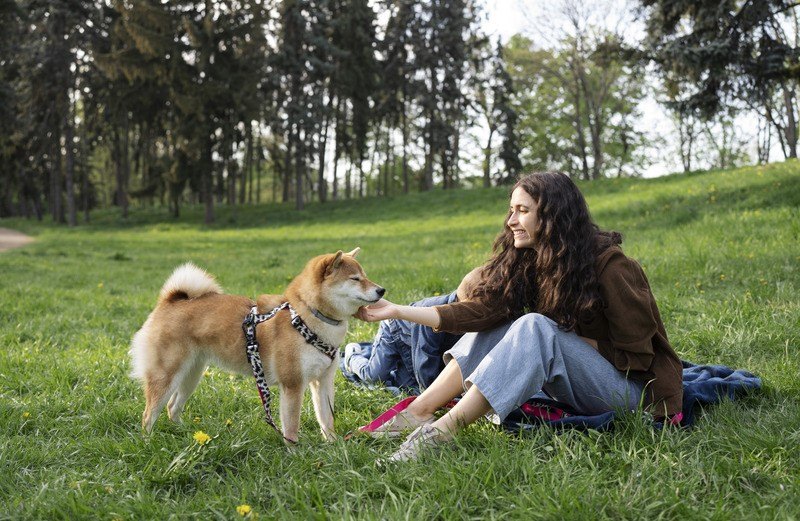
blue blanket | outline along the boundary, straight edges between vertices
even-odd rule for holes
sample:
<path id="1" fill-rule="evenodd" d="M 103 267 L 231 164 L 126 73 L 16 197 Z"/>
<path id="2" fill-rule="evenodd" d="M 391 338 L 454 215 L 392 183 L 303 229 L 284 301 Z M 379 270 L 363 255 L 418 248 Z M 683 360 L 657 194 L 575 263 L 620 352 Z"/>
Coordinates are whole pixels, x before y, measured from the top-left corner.
<path id="1" fill-rule="evenodd" d="M 692 426 L 695 422 L 697 409 L 709 405 L 715 404 L 725 399 L 733 400 L 738 396 L 761 388 L 761 379 L 749 372 L 742 370 L 734 370 L 728 367 L 719 365 L 697 365 L 683 361 L 683 401 L 682 408 L 683 418 L 680 424 L 685 427 Z M 590 429 L 604 431 L 611 428 L 616 414 L 614 411 L 594 416 L 570 415 L 560 419 L 547 421 L 527 416 L 518 409 L 510 414 L 501 424 L 505 429 L 514 432 L 531 430 L 545 424 L 557 428 L 576 428 L 582 430 Z M 554 402 L 535 400 L 536 404 L 565 408 Z M 664 426 L 659 422 L 653 422 L 658 429 Z"/>

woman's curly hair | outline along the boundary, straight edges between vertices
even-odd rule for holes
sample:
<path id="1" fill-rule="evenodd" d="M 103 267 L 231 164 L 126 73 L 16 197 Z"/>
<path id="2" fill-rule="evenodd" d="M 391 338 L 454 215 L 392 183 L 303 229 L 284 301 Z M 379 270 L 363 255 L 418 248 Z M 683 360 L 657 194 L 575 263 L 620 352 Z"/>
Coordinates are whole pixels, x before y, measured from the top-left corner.
<path id="1" fill-rule="evenodd" d="M 558 172 L 538 172 L 520 179 L 511 191 L 521 187 L 534 200 L 537 219 L 532 248 L 515 248 L 513 233 L 507 224 L 510 212 L 506 216 L 503 230 L 495 239 L 492 258 L 482 267 L 480 282 L 472 289 L 470 297 L 479 301 L 499 303 L 510 318 L 516 318 L 528 312 L 540 313 L 556 321 L 563 330 L 573 330 L 578 322 L 590 319 L 603 305 L 598 289 L 595 261 L 598 254 L 608 247 L 623 242 L 620 233 L 602 231 L 593 223 L 585 199 L 577 187 L 566 174 Z"/>

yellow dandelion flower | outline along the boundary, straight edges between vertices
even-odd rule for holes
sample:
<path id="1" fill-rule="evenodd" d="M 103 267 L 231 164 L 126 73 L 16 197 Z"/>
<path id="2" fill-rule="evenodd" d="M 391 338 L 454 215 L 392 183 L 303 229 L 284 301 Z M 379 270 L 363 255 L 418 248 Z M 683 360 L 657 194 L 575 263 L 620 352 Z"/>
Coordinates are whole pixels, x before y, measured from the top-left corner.
<path id="1" fill-rule="evenodd" d="M 104 287 L 104 283 L 102 282 L 100 282 L 97 287 L 102 289 Z"/>
<path id="2" fill-rule="evenodd" d="M 232 419 L 227 419 L 226 422 L 226 426 L 230 427 L 233 424 Z"/>
<path id="3" fill-rule="evenodd" d="M 194 433 L 193 437 L 196 442 L 200 445 L 203 445 L 207 443 L 211 440 L 211 437 L 207 434 L 202 431 L 198 431 Z"/>
<path id="4" fill-rule="evenodd" d="M 246 516 L 250 514 L 252 510 L 250 506 L 246 504 L 243 504 L 236 507 L 237 513 L 241 516 Z"/>
<path id="5" fill-rule="evenodd" d="M 29 418 L 30 417 L 30 413 L 26 411 L 22 413 L 22 418 L 25 419 Z"/>

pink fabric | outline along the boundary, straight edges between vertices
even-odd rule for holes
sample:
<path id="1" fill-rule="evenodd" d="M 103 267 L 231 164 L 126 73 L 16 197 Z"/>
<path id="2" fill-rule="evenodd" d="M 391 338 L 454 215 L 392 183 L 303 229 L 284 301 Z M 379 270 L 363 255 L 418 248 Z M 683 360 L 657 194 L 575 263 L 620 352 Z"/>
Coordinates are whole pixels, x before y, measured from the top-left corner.
<path id="1" fill-rule="evenodd" d="M 379 427 L 393 418 L 399 413 L 406 409 L 416 398 L 416 396 L 411 396 L 402 400 L 381 414 L 374 420 L 368 424 L 358 428 L 359 432 L 372 432 Z"/>
<path id="2" fill-rule="evenodd" d="M 523 413 L 528 416 L 531 417 L 539 418 L 546 421 L 552 421 L 560 419 L 565 416 L 565 412 L 561 408 L 554 407 L 534 405 L 530 403 L 523 403 L 520 408 Z"/>

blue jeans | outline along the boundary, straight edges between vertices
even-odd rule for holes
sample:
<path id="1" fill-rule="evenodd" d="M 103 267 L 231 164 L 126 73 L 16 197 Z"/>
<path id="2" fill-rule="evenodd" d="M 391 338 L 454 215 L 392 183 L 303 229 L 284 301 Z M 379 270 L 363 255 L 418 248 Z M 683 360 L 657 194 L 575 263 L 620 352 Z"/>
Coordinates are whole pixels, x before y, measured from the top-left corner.
<path id="1" fill-rule="evenodd" d="M 364 383 L 381 382 L 388 386 L 397 387 L 413 392 L 418 392 L 432 383 L 444 367 L 443 353 L 453 346 L 461 336 L 443 332 L 435 332 L 429 327 L 402 320 L 387 320 L 380 323 L 379 330 L 371 345 L 362 343 L 364 350 L 361 354 L 354 354 L 350 362 L 351 374 L 341 367 L 346 377 L 353 376 Z M 429 307 L 451 303 L 457 300 L 454 292 L 447 295 L 425 298 L 410 305 L 417 307 Z"/>
<path id="2" fill-rule="evenodd" d="M 644 384 L 628 378 L 575 333 L 560 330 L 555 322 L 541 314 L 531 313 L 491 331 L 465 334 L 457 344 L 443 356 L 448 361 L 455 359 L 462 373 L 465 388 L 475 385 L 502 421 L 513 410 L 533 396 L 543 392 L 553 400 L 566 405 L 578 413 L 586 415 L 595 415 L 620 408 L 634 411 L 641 402 Z"/>

